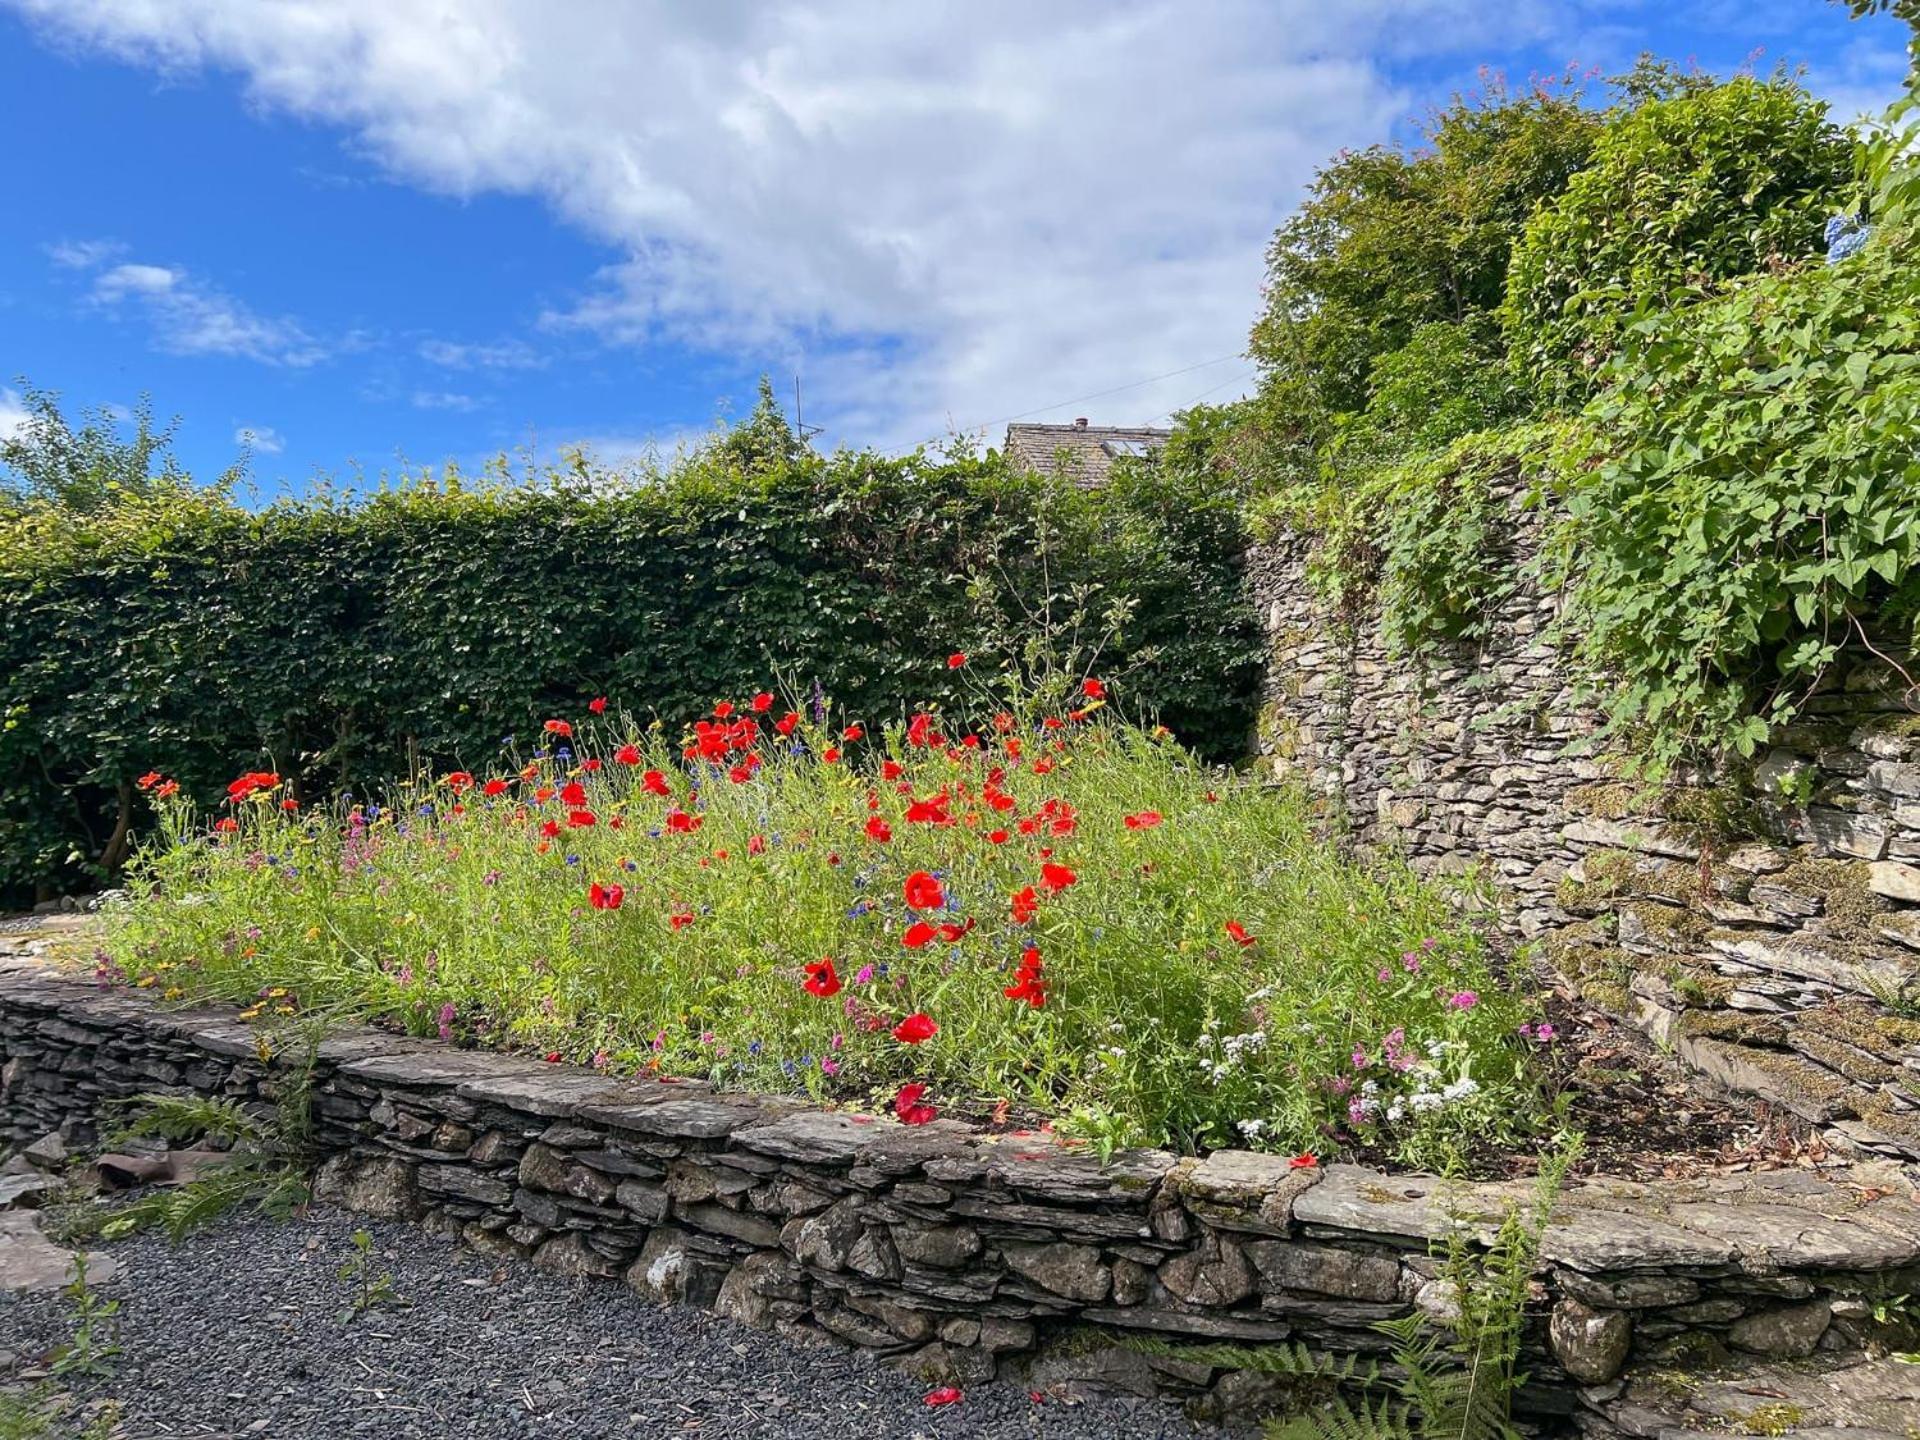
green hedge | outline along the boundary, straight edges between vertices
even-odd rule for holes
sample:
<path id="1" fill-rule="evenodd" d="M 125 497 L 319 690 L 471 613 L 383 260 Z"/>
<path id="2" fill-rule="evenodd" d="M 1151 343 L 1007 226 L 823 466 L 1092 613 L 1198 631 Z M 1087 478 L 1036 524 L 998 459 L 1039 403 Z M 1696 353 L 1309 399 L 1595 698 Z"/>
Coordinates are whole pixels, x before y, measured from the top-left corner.
<path id="1" fill-rule="evenodd" d="M 1010 659 L 1030 676 L 1063 659 L 1125 681 L 1117 693 L 1214 759 L 1242 754 L 1252 726 L 1262 648 L 1240 561 L 1246 539 L 1236 503 L 1143 468 L 1092 494 L 1005 471 L 998 463 L 843 455 L 775 464 L 757 473 L 700 462 L 643 485 L 582 484 L 472 490 L 424 484 L 350 504 L 322 499 L 249 512 L 210 495 L 163 488 L 93 516 L 42 507 L 0 526 L 0 893 L 77 883 L 125 852 L 119 834 L 136 776 L 157 767 L 211 800 L 240 769 L 263 764 L 294 778 L 306 798 L 377 784 L 424 764 L 481 769 L 547 715 L 575 713 L 594 694 L 677 726 L 779 674 L 806 692 L 817 682 L 845 714 L 883 720 L 924 701 L 960 705 L 985 668 Z M 945 667 L 956 649 L 981 656 L 961 673 Z"/>

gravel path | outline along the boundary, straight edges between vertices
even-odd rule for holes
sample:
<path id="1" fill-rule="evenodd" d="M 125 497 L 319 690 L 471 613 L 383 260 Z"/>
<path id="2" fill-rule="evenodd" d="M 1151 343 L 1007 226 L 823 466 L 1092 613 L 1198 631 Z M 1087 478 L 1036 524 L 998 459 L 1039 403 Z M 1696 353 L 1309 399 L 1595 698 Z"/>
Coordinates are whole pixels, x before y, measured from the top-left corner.
<path id="1" fill-rule="evenodd" d="M 102 1293 L 123 1298 L 117 1337 L 124 1350 L 109 1381 L 74 1388 L 88 1399 L 111 1395 L 123 1403 L 123 1440 L 153 1437 L 457 1437 L 461 1440 L 661 1436 L 890 1440 L 894 1437 L 1038 1437 L 1149 1440 L 1200 1433 L 1170 1407 L 1112 1399 L 1072 1406 L 1005 1385 L 977 1387 L 951 1407 L 927 1408 L 925 1385 L 868 1358 L 828 1348 L 797 1346 L 696 1311 L 654 1309 L 614 1282 L 571 1282 L 473 1255 L 411 1226 L 372 1223 L 378 1268 L 390 1272 L 405 1308 L 382 1307 L 343 1325 L 339 1317 L 351 1288 L 337 1277 L 357 1222 L 319 1212 L 304 1221 L 227 1220 L 175 1249 L 151 1234 L 108 1247 L 123 1271 Z M 59 1296 L 0 1297 L 0 1349 L 33 1358 L 65 1338 L 68 1318 Z"/>

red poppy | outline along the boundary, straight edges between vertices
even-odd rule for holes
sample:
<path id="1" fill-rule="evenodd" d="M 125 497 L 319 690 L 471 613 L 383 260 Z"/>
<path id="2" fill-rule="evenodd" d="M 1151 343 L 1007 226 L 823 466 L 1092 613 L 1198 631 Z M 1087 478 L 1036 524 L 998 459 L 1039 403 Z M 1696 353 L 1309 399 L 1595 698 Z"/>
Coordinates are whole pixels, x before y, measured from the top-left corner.
<path id="1" fill-rule="evenodd" d="M 1293 1157 L 1289 1160 L 1289 1167 L 1296 1170 L 1317 1168 L 1319 1164 L 1317 1156 L 1310 1152 L 1304 1152 Z"/>
<path id="2" fill-rule="evenodd" d="M 943 923 L 938 927 L 940 939 L 946 943 L 955 943 L 973 930 L 976 923 L 974 919 L 968 918 L 963 924 Z"/>
<path id="3" fill-rule="evenodd" d="M 1229 936 L 1238 944 L 1243 947 L 1248 947 L 1256 943 L 1257 937 L 1251 934 L 1236 920 L 1225 921 L 1225 929 Z"/>
<path id="4" fill-rule="evenodd" d="M 578 781 L 571 781 L 560 788 L 558 794 L 562 803 L 570 807 L 577 808 L 585 806 L 587 802 L 587 795 L 583 786 Z"/>
<path id="5" fill-rule="evenodd" d="M 864 727 L 858 724 L 854 724 L 847 727 L 843 732 L 841 738 L 844 742 L 851 743 L 856 742 L 864 738 L 865 734 Z"/>
<path id="6" fill-rule="evenodd" d="M 1124 816 L 1124 823 L 1127 829 L 1137 830 L 1154 828 L 1162 823 L 1163 817 L 1160 812 L 1148 810 Z"/>
<path id="7" fill-rule="evenodd" d="M 1015 983 L 1002 991 L 1008 999 L 1027 1003 L 1031 1008 L 1038 1009 L 1043 1007 L 1046 999 L 1040 951 L 1037 946 L 1029 944 L 1024 951 L 1015 978 Z"/>
<path id="8" fill-rule="evenodd" d="M 1012 896 L 1012 916 L 1015 923 L 1023 925 L 1029 923 L 1037 912 L 1037 895 L 1033 886 L 1027 886 Z"/>
<path id="9" fill-rule="evenodd" d="M 507 791 L 508 785 L 505 780 L 498 778 L 488 779 L 482 788 L 483 795 L 490 798 L 498 797 Z"/>
<path id="10" fill-rule="evenodd" d="M 159 784 L 163 777 L 159 771 L 150 771 L 138 778 L 136 783 L 138 788 L 143 791 L 148 790 Z"/>
<path id="11" fill-rule="evenodd" d="M 602 714 L 606 711 L 608 704 L 607 697 L 600 696 L 589 700 L 587 707 L 590 712 L 596 715 Z"/>
<path id="12" fill-rule="evenodd" d="M 902 1019 L 892 1030 L 893 1037 L 902 1043 L 917 1045 L 933 1037 L 939 1030 L 937 1023 L 924 1013 L 916 1012 Z"/>
<path id="13" fill-rule="evenodd" d="M 1041 886 L 1049 892 L 1056 894 L 1078 881 L 1076 872 L 1065 866 L 1049 862 L 1041 866 Z"/>
<path id="14" fill-rule="evenodd" d="M 559 835 L 560 825 L 556 820 L 547 820 L 540 826 L 540 833 L 547 838 L 551 839 Z"/>
<path id="15" fill-rule="evenodd" d="M 557 719 L 550 719 L 544 723 L 543 729 L 547 732 L 562 738 L 570 738 L 574 732 L 569 722 Z"/>
<path id="16" fill-rule="evenodd" d="M 768 711 L 774 702 L 774 696 L 769 692 L 759 692 L 751 699 L 750 708 L 756 713 L 764 713 Z"/>
<path id="17" fill-rule="evenodd" d="M 866 823 L 865 832 L 869 838 L 879 843 L 888 843 L 892 837 L 891 828 L 883 818 L 877 815 L 872 815 Z"/>
<path id="18" fill-rule="evenodd" d="M 1084 680 L 1081 688 L 1083 696 L 1090 699 L 1104 699 L 1106 694 L 1103 682 L 1096 678 L 1090 677 Z"/>
<path id="19" fill-rule="evenodd" d="M 891 759 L 886 759 L 882 764 L 881 771 L 883 779 L 890 781 L 898 780 L 904 773 L 903 767 L 897 762 Z"/>
<path id="20" fill-rule="evenodd" d="M 617 749 L 613 757 L 616 762 L 624 765 L 633 766 L 638 765 L 642 758 L 639 748 L 635 745 L 628 743 Z"/>
<path id="21" fill-rule="evenodd" d="M 691 833 L 699 829 L 704 817 L 689 814 L 677 809 L 668 814 L 666 818 L 666 828 L 669 833 Z"/>
<path id="22" fill-rule="evenodd" d="M 670 930 L 676 932 L 693 923 L 694 917 L 690 911 L 678 910 L 671 913 L 669 917 Z"/>
<path id="23" fill-rule="evenodd" d="M 789 736 L 798 725 L 801 718 L 797 712 L 788 712 L 775 722 L 775 729 L 781 736 Z"/>
<path id="24" fill-rule="evenodd" d="M 901 1086 L 893 1102 L 893 1108 L 896 1116 L 903 1124 L 914 1126 L 926 1124 L 937 1118 L 938 1112 L 935 1107 L 921 1102 L 927 1087 L 921 1082 L 911 1082 Z"/>
<path id="25" fill-rule="evenodd" d="M 239 777 L 227 787 L 230 800 L 237 801 L 244 799 L 255 792 L 272 789 L 280 783 L 280 777 L 274 772 L 249 772 Z"/>
<path id="26" fill-rule="evenodd" d="M 995 829 L 986 836 L 990 843 L 997 845 L 1006 843 L 1010 838 L 1009 832 L 1004 829 Z"/>
<path id="27" fill-rule="evenodd" d="M 293 813 L 299 809 L 299 802 L 291 797 L 282 798 L 279 808 L 284 812 Z M 454 813 L 462 813 L 462 807 L 457 805 L 453 807 Z"/>
<path id="28" fill-rule="evenodd" d="M 237 831 L 239 827 L 237 820 L 231 817 L 222 817 L 214 826 L 214 830 L 226 833 L 231 833 Z"/>
<path id="29" fill-rule="evenodd" d="M 734 708 L 731 702 L 722 700 L 714 705 L 712 714 L 717 718 L 724 719 L 732 715 Z"/>
<path id="30" fill-rule="evenodd" d="M 671 790 L 662 772 L 658 770 L 649 769 L 642 775 L 642 788 L 645 792 L 661 796 L 671 795 Z"/>
<path id="31" fill-rule="evenodd" d="M 623 886 L 616 885 L 605 887 L 595 881 L 589 888 L 589 897 L 591 908 L 605 910 L 616 910 L 620 908 L 624 898 Z"/>
<path id="32" fill-rule="evenodd" d="M 586 773 L 593 773 L 599 771 L 602 767 L 602 761 L 597 757 L 588 757 L 581 762 L 581 770 Z"/>
<path id="33" fill-rule="evenodd" d="M 968 656 L 962 652 L 955 652 L 948 657 L 947 665 L 950 670 L 963 667 L 967 662 Z"/>
<path id="34" fill-rule="evenodd" d="M 178 782 L 171 780 L 165 780 L 154 791 L 155 796 L 162 799 L 170 797 L 179 791 Z"/>
<path id="35" fill-rule="evenodd" d="M 903 893 L 906 904 L 912 909 L 925 911 L 941 909 L 947 902 L 939 880 L 926 871 L 915 871 L 907 877 L 903 885 Z"/>
<path id="36" fill-rule="evenodd" d="M 542 804 L 553 798 L 556 792 L 551 786 L 539 786 L 534 793 L 536 802 Z"/>
<path id="37" fill-rule="evenodd" d="M 906 929 L 902 936 L 902 947 L 917 949 L 923 947 L 934 939 L 938 932 L 936 926 L 924 921 L 917 921 Z"/>
<path id="38" fill-rule="evenodd" d="M 827 746 L 821 754 L 822 761 L 827 764 L 837 763 L 841 757 L 841 752 L 837 746 Z"/>
<path id="39" fill-rule="evenodd" d="M 588 828 L 597 824 L 597 818 L 593 812 L 589 810 L 579 809 L 570 811 L 567 818 L 567 823 L 570 828 Z"/>
<path id="40" fill-rule="evenodd" d="M 832 957 L 827 956 L 816 962 L 807 963 L 804 967 L 806 977 L 803 988 L 809 993 L 822 998 L 830 998 L 842 990 L 842 983 L 836 972 Z"/>
<path id="41" fill-rule="evenodd" d="M 543 1057 L 544 1062 L 550 1064 L 556 1064 L 561 1063 L 563 1058 L 561 1052 L 555 1051 L 553 1052 L 547 1052 Z"/>
<path id="42" fill-rule="evenodd" d="M 957 1403 L 963 1398 L 963 1392 L 958 1388 L 947 1386 L 929 1391 L 924 1398 L 924 1403 L 929 1407 L 939 1407 Z"/>

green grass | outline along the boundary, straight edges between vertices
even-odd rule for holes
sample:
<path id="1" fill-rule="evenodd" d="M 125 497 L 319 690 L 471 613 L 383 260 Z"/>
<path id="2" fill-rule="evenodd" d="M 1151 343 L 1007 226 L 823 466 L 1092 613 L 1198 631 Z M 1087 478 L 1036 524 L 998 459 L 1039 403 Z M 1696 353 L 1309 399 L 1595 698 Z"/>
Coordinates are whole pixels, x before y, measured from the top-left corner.
<path id="1" fill-rule="evenodd" d="M 174 997 L 224 997 L 263 1017 L 326 1006 L 446 1038 L 627 1071 L 657 1070 L 772 1091 L 869 1100 L 921 1082 L 920 1106 L 965 1113 L 1038 1111 L 1103 1144 L 1238 1145 L 1327 1154 L 1356 1139 L 1429 1162 L 1455 1140 L 1516 1137 L 1543 1117 L 1527 1043 L 1516 1036 L 1531 1002 L 1496 982 L 1480 943 L 1437 892 L 1394 863 L 1359 869 L 1314 837 L 1307 797 L 1205 769 L 1162 734 L 1118 723 L 1093 703 L 1075 719 L 1002 715 L 960 743 L 938 737 L 938 719 L 867 734 L 797 716 L 787 734 L 746 701 L 705 743 L 581 716 L 572 737 L 528 755 L 504 750 L 496 772 L 424 779 L 372 805 L 297 812 L 276 783 L 225 806 L 215 828 L 173 798 L 162 800 L 162 838 L 137 859 L 136 899 L 111 930 L 108 954 L 127 980 Z M 913 949 L 902 943 L 914 923 L 970 929 Z M 805 967 L 831 956 L 839 991 L 811 993 Z M 940 899 L 911 910 L 906 890 L 917 872 L 936 879 Z M 896 1025 L 919 1013 L 939 1027 L 921 1044 L 895 1038 Z M 622 888 L 618 909 L 592 905 L 593 886 Z M 1019 922 L 1013 897 L 1035 887 L 1032 919 Z"/>

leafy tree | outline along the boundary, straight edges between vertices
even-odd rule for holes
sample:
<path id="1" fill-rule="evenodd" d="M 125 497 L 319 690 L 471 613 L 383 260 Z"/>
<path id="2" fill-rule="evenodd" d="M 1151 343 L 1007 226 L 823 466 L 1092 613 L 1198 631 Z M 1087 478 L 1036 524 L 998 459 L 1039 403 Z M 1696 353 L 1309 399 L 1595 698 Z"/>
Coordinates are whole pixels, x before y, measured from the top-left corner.
<path id="1" fill-rule="evenodd" d="M 1605 126 L 1587 167 L 1572 177 L 1563 193 L 1536 213 L 1513 249 L 1503 319 L 1514 359 L 1548 396 L 1583 396 L 1636 316 L 1710 294 L 1735 277 L 1798 262 L 1820 253 L 1825 220 L 1845 199 L 1853 171 L 1853 152 L 1846 134 L 1827 119 L 1826 107 L 1789 79 L 1741 78 L 1706 89 L 1692 88 L 1642 105 Z"/>
<path id="2" fill-rule="evenodd" d="M 1373 392 L 1375 366 L 1409 342 L 1421 325 L 1464 324 L 1498 306 L 1504 290 L 1508 251 L 1537 206 L 1558 193 L 1590 154 L 1602 122 L 1571 86 L 1541 86 L 1516 94 L 1495 83 L 1479 96 L 1458 98 L 1427 126 L 1424 149 L 1406 151 L 1380 146 L 1341 155 L 1317 175 L 1306 203 L 1277 233 L 1269 250 L 1265 308 L 1252 330 L 1251 353 L 1268 368 L 1261 399 L 1267 429 L 1308 448 L 1326 436 L 1337 416 L 1364 410 Z"/>
<path id="3" fill-rule="evenodd" d="M 159 491 L 192 489 L 192 481 L 172 450 L 178 419 L 156 427 L 149 397 L 142 395 L 131 414 L 132 435 L 126 437 L 112 412 L 103 407 L 84 414 L 77 430 L 61 411 L 58 394 L 23 384 L 27 418 L 16 432 L 0 442 L 0 469 L 10 473 L 0 481 L 0 504 L 12 509 L 36 501 L 74 512 L 92 512 L 128 499 L 153 496 Z M 213 490 L 225 495 L 245 476 L 247 460 L 244 454 L 214 482 Z"/>

